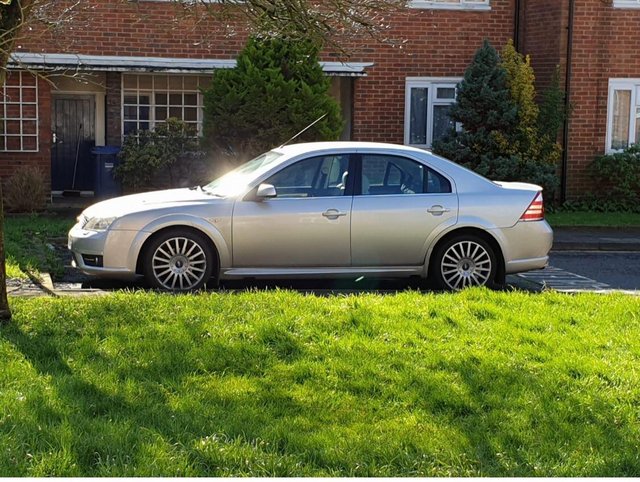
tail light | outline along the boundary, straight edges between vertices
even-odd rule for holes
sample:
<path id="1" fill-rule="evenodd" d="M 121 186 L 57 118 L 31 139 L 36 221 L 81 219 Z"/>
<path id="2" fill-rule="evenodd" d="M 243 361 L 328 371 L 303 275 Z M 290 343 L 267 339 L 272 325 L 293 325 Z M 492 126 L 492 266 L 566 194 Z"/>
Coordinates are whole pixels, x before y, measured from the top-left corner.
<path id="1" fill-rule="evenodd" d="M 540 190 L 527 209 L 523 214 L 520 219 L 520 221 L 540 221 L 544 220 L 544 205 L 542 193 Z"/>

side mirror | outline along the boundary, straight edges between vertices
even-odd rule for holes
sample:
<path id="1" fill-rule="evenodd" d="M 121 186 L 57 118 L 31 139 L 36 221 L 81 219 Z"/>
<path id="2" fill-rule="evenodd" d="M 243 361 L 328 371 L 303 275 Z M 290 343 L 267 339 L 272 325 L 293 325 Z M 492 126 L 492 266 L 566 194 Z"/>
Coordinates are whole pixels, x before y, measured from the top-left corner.
<path id="1" fill-rule="evenodd" d="M 277 196 L 277 192 L 275 186 L 268 184 L 259 184 L 256 195 L 257 200 L 262 200 L 270 198 L 273 198 Z"/>

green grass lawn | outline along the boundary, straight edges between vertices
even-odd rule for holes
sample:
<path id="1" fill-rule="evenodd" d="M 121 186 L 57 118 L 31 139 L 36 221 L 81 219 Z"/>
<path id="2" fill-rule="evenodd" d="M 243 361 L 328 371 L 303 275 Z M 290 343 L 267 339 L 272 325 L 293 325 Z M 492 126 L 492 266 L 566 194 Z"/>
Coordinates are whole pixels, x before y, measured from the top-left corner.
<path id="1" fill-rule="evenodd" d="M 48 245 L 52 239 L 65 237 L 76 220 L 68 216 L 52 215 L 26 215 L 24 216 L 9 216 L 5 218 L 5 231 L 6 269 L 8 278 L 27 278 L 27 271 L 35 274 L 39 271 L 50 272 L 54 277 L 62 274 L 63 266 L 59 256 Z"/>
<path id="2" fill-rule="evenodd" d="M 14 322 L 0 329 L 0 476 L 470 476 L 640 476 L 640 298 L 621 295 L 580 295 L 508 293 L 475 289 L 456 294 L 401 293 L 396 295 L 316 296 L 280 291 L 173 296 L 148 293 L 124 293 L 87 299 L 12 299 Z"/>
<path id="3" fill-rule="evenodd" d="M 590 212 L 573 212 L 559 211 L 561 212 L 548 213 L 544 216 L 552 227 L 568 226 L 611 227 L 640 227 L 640 213 L 629 213 L 619 212 L 607 213 L 588 211 Z"/>

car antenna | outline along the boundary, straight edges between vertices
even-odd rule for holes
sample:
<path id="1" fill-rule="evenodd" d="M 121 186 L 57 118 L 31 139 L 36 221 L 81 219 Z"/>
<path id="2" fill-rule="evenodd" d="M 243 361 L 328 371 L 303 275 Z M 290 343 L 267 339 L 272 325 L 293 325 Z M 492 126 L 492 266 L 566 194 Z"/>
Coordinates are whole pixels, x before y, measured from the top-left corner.
<path id="1" fill-rule="evenodd" d="M 325 113 L 306 127 L 281 145 L 278 147 L 281 148 L 285 146 L 297 138 L 317 123 L 325 117 L 327 116 L 327 113 Z"/>

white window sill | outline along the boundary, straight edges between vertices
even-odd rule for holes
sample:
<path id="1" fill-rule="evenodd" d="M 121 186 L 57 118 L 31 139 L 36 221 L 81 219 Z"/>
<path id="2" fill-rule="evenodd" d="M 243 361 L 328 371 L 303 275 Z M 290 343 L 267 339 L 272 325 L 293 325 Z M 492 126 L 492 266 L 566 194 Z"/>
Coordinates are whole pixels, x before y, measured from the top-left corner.
<path id="1" fill-rule="evenodd" d="M 635 9 L 640 9 L 640 2 L 636 1 L 614 0 L 613 5 L 614 8 Z"/>
<path id="2" fill-rule="evenodd" d="M 413 0 L 408 3 L 408 8 L 419 9 L 446 10 L 482 11 L 490 11 L 492 7 L 488 4 L 451 4 L 435 2 L 436 3 L 426 0 Z"/>

